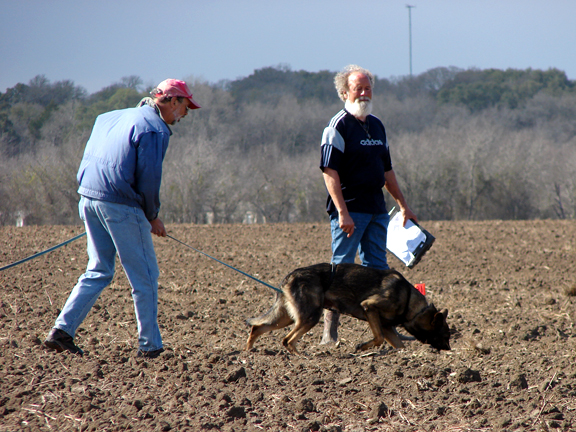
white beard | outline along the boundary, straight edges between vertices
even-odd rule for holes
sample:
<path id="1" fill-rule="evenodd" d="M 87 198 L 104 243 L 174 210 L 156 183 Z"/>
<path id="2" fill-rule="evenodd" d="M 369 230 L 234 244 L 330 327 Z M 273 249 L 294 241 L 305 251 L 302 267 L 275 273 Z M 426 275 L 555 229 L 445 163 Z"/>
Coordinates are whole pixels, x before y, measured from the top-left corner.
<path id="1" fill-rule="evenodd" d="M 364 118 L 371 114 L 372 110 L 372 101 L 368 98 L 361 100 L 359 98 L 352 102 L 346 99 L 345 105 L 345 109 L 349 112 L 354 116 L 358 118 Z"/>
<path id="2" fill-rule="evenodd" d="M 178 108 L 173 111 L 174 119 L 171 125 L 175 125 L 176 123 L 180 121 L 180 119 L 183 117 L 180 113 L 179 115 L 179 110 Z"/>

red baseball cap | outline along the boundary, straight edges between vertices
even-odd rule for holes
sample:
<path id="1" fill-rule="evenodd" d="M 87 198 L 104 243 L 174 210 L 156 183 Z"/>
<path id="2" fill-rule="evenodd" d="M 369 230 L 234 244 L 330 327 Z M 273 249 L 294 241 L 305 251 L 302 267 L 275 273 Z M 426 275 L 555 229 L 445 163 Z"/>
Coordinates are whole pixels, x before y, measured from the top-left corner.
<path id="1" fill-rule="evenodd" d="M 173 79 L 166 79 L 159 84 L 156 88 L 151 91 L 151 95 L 157 97 L 161 96 L 176 97 L 184 97 L 188 99 L 190 103 L 190 109 L 197 109 L 202 107 L 198 103 L 194 101 L 193 96 L 187 85 L 184 81 Z"/>

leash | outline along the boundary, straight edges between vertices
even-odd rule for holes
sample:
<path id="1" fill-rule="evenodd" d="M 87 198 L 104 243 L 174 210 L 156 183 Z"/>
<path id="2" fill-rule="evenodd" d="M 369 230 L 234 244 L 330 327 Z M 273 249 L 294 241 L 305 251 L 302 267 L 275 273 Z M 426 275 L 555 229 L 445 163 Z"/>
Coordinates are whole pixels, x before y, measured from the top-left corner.
<path id="1" fill-rule="evenodd" d="M 280 289 L 269 284 L 263 281 L 258 279 L 255 277 L 236 268 L 211 256 L 206 253 L 199 250 L 183 242 L 168 234 L 167 233 L 167 237 L 174 240 L 182 245 L 191 249 L 206 256 L 211 259 L 216 261 L 221 264 L 226 266 L 262 284 L 272 289 L 277 292 L 282 293 Z"/>
<path id="2" fill-rule="evenodd" d="M 84 233 L 83 233 L 72 238 L 60 244 L 38 253 L 21 260 L 0 268 L 0 271 L 2 271 L 38 257 L 42 255 L 52 251 L 67 244 L 80 238 L 86 235 L 85 231 Z"/>
<path id="3" fill-rule="evenodd" d="M 0 272 L 1 271 L 14 267 L 28 261 L 55 250 L 85 236 L 86 234 L 85 232 L 50 248 L 18 261 L 0 268 Z M 213 257 L 183 242 L 168 234 L 167 233 L 167 237 L 168 237 L 183 245 L 216 261 L 268 287 L 280 293 L 283 293 L 280 289 L 260 280 L 255 277 L 236 268 Z"/>

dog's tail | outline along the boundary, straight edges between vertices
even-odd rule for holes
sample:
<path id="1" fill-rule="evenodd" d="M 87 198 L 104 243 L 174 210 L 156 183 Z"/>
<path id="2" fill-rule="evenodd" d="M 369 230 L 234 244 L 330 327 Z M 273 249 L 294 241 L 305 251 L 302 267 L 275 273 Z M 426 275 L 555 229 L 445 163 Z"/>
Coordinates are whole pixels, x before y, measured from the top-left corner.
<path id="1" fill-rule="evenodd" d="M 271 308 L 267 312 L 262 315 L 258 317 L 246 319 L 246 323 L 250 326 L 254 326 L 269 325 L 275 324 L 283 315 L 287 315 L 286 309 L 284 305 L 284 294 L 277 291 L 275 301 Z"/>

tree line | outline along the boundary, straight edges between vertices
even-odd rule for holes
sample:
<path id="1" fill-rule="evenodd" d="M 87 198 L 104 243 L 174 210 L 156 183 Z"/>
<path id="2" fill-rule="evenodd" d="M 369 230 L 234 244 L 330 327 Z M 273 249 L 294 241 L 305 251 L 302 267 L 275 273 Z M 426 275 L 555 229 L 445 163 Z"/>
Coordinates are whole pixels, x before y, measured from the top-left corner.
<path id="1" fill-rule="evenodd" d="M 576 218 L 576 83 L 559 70 L 482 70 L 439 67 L 411 77 L 376 78 L 374 89 L 374 114 L 381 118 L 387 129 L 395 171 L 408 201 L 421 220 Z M 163 220 L 167 223 L 202 223 L 322 221 L 326 219 L 325 206 L 326 193 L 321 177 L 319 144 L 323 128 L 342 105 L 333 87 L 334 72 L 292 71 L 286 64 L 256 70 L 250 76 L 231 81 L 211 83 L 191 77 L 186 80 L 202 107 L 176 126 L 165 161 L 161 195 Z M 52 82 L 40 75 L 26 84 L 19 84 L 0 94 L 0 224 L 78 224 L 76 172 L 95 118 L 102 112 L 134 106 L 149 91 L 138 76 L 129 76 L 91 95 L 71 81 Z"/>

